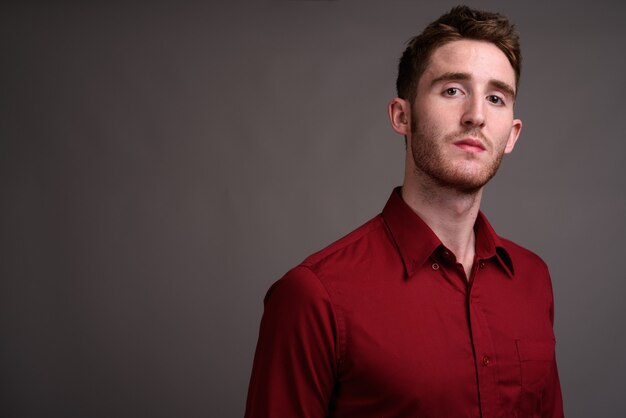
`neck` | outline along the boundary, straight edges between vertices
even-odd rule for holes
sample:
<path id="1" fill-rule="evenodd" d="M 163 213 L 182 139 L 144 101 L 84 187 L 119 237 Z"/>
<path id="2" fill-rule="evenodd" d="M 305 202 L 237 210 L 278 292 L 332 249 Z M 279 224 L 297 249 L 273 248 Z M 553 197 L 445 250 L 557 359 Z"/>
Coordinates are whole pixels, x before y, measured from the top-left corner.
<path id="1" fill-rule="evenodd" d="M 449 188 L 443 187 L 431 179 L 411 177 L 405 179 L 402 190 L 403 199 L 433 231 L 447 248 L 455 254 L 457 261 L 463 265 L 468 278 L 473 264 L 475 246 L 474 225 L 479 211 L 482 194 L 482 188 L 474 192 L 468 193 Z"/>

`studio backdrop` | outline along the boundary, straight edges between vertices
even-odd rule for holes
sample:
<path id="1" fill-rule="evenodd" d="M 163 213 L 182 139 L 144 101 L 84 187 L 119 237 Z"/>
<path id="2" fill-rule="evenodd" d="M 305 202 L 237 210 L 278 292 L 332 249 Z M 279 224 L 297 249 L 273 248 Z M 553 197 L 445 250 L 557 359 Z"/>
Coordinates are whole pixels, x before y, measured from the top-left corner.
<path id="1" fill-rule="evenodd" d="M 390 129 L 385 108 L 395 92 L 396 65 L 407 40 L 456 3 L 448 1 L 306 1 L 251 1 L 2 2 L 0 15 L 0 416 L 8 418 L 63 417 L 242 417 L 265 291 L 290 267 L 379 213 L 393 187 L 402 183 L 405 143 Z M 626 111 L 625 7 L 619 1 L 565 2 L 470 1 L 469 6 L 502 12 L 517 24 L 522 40 L 523 66 L 516 116 L 525 122 L 520 140 L 486 190 L 483 209 L 499 233 L 540 254 L 549 265 L 555 290 L 557 354 L 567 417 L 623 418 L 626 369 L 626 318 L 624 261 L 626 228 L 626 142 L 624 122 Z"/>

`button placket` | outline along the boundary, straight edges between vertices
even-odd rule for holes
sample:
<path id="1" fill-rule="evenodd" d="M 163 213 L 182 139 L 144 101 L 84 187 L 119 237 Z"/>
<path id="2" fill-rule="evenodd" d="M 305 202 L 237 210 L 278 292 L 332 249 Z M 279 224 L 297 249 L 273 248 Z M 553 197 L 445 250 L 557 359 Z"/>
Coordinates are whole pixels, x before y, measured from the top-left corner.
<path id="1" fill-rule="evenodd" d="M 470 329 L 475 356 L 475 364 L 477 368 L 478 384 L 480 392 L 488 395 L 480 398 L 482 411 L 490 415 L 490 411 L 497 407 L 497 398 L 494 394 L 498 393 L 496 387 L 497 377 L 496 375 L 498 367 L 495 366 L 495 352 L 492 345 L 489 328 L 482 315 L 480 304 L 471 303 L 471 299 L 468 298 L 470 317 Z"/>

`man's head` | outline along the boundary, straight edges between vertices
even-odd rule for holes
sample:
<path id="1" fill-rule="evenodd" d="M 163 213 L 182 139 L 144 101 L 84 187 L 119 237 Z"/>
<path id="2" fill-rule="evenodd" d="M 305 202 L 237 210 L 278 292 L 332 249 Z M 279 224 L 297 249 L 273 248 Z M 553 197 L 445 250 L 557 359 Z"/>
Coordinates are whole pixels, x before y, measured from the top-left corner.
<path id="1" fill-rule="evenodd" d="M 444 188 L 464 193 L 476 193 L 495 175 L 504 153 L 511 152 L 521 130 L 521 120 L 512 118 L 519 77 L 520 59 L 518 38 L 507 19 L 498 14 L 474 11 L 466 7 L 457 7 L 427 27 L 422 34 L 411 41 L 401 60 L 398 81 L 398 96 L 389 103 L 389 114 L 393 129 L 407 139 L 407 154 L 404 186 L 417 185 L 425 181 Z"/>
<path id="2" fill-rule="evenodd" d="M 401 58 L 398 69 L 398 76 L 396 82 L 397 96 L 410 102 L 414 101 L 418 82 L 425 69 L 434 50 L 450 42 L 463 39 L 479 40 L 493 43 L 505 54 L 515 72 L 515 82 L 517 90 L 521 73 L 521 54 L 518 35 L 514 27 L 505 16 L 495 13 L 475 10 L 465 6 L 457 6 L 427 26 L 421 34 L 414 37 L 410 40 Z"/>

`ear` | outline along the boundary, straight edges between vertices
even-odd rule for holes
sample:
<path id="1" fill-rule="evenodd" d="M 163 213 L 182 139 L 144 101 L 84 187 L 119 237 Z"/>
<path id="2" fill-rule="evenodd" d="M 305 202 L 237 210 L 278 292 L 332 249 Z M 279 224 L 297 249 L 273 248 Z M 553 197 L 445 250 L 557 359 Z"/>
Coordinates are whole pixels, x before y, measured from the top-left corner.
<path id="1" fill-rule="evenodd" d="M 410 121 L 411 114 L 409 101 L 399 98 L 392 99 L 388 105 L 388 112 L 392 128 L 397 133 L 406 136 L 410 135 L 411 119 Z"/>
<path id="2" fill-rule="evenodd" d="M 512 151 L 519 136 L 521 132 L 522 126 L 522 121 L 519 119 L 514 119 L 512 127 L 504 152 L 508 154 Z"/>

